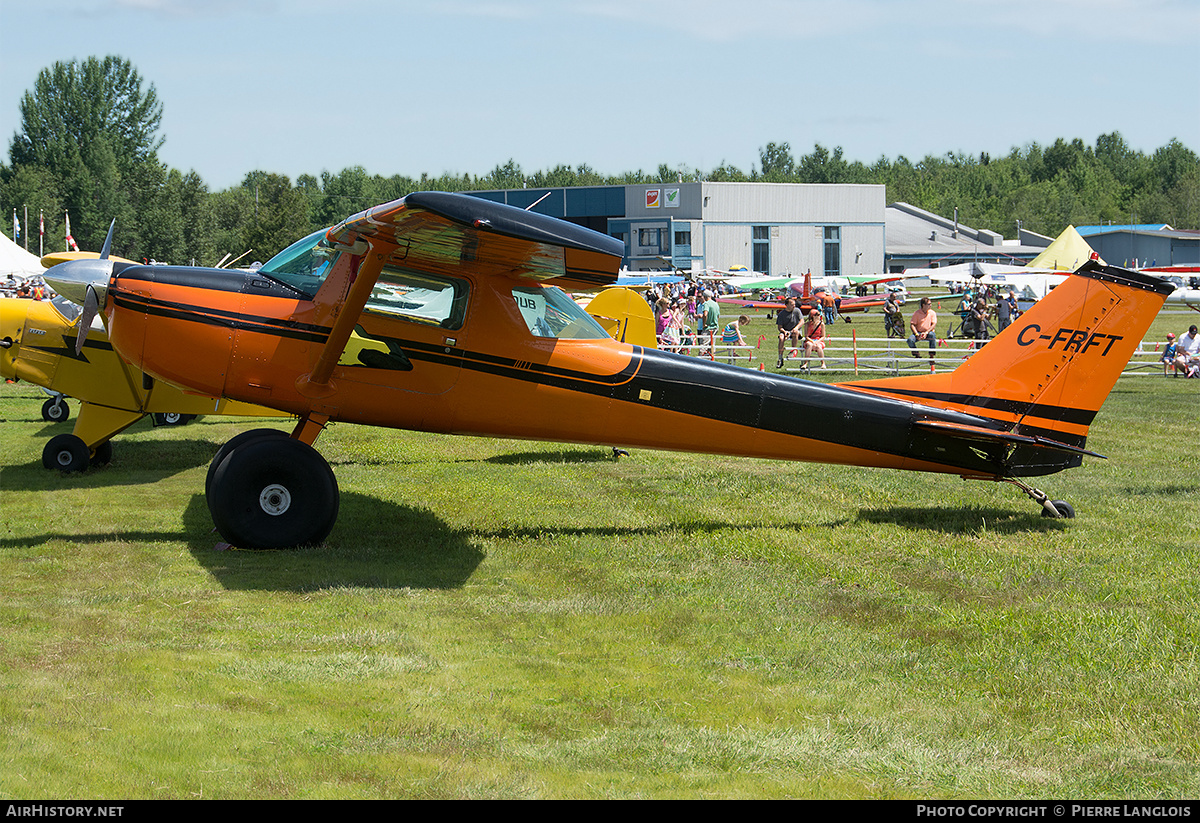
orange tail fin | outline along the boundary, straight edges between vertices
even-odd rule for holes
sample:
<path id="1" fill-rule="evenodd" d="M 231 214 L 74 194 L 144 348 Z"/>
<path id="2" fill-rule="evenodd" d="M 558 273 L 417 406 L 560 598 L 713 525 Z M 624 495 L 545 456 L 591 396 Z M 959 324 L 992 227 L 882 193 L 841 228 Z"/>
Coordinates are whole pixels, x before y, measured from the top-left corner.
<path id="1" fill-rule="evenodd" d="M 1091 423 L 1173 287 L 1168 282 L 1140 273 L 1088 262 L 952 372 L 854 383 L 855 388 L 991 418 L 1015 433 L 1045 437 L 1082 449 Z"/>

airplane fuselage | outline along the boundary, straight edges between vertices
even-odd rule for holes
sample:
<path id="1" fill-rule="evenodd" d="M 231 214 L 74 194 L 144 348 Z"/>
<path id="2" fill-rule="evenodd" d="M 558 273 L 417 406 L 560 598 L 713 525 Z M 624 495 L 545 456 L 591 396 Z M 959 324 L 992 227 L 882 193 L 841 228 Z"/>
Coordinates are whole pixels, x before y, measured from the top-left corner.
<path id="1" fill-rule="evenodd" d="M 143 265 L 122 270 L 110 283 L 108 319 L 112 343 L 146 373 L 199 392 L 256 403 L 300 415 L 315 413 L 334 421 L 425 431 L 678 450 L 988 476 L 1013 473 L 1012 450 L 967 443 L 913 423 L 934 420 L 970 427 L 998 428 L 990 418 L 622 343 L 607 338 L 558 340 L 529 333 L 513 294 L 522 284 L 510 278 L 455 276 L 468 281 L 469 299 L 460 325 L 454 329 L 366 311 L 359 320 L 355 337 L 323 392 L 307 391 L 303 379 L 328 339 L 334 310 L 255 273 Z M 1020 470 L 1021 474 L 1044 474 L 1079 464 L 1078 456 L 1061 454 Z"/>

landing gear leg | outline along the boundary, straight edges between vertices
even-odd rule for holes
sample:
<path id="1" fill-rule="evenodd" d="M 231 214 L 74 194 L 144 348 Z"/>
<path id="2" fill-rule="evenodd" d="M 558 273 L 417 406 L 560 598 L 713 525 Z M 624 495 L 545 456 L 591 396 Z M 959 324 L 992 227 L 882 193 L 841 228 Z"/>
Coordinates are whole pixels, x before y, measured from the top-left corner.
<path id="1" fill-rule="evenodd" d="M 1066 519 L 1074 519 L 1075 511 L 1071 504 L 1062 500 L 1053 501 L 1042 491 L 1014 478 L 1004 478 L 1004 480 L 1018 487 L 1028 496 L 1042 507 L 1042 515 L 1046 517 Z"/>

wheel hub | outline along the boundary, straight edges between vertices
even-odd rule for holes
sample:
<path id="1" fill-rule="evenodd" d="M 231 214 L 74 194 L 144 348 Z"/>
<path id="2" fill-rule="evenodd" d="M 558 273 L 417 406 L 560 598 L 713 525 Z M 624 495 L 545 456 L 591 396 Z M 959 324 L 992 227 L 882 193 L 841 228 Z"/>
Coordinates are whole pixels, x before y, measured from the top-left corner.
<path id="1" fill-rule="evenodd" d="M 267 515 L 278 516 L 287 512 L 291 503 L 291 495 L 287 488 L 278 484 L 270 484 L 261 491 L 259 498 L 260 507 Z"/>

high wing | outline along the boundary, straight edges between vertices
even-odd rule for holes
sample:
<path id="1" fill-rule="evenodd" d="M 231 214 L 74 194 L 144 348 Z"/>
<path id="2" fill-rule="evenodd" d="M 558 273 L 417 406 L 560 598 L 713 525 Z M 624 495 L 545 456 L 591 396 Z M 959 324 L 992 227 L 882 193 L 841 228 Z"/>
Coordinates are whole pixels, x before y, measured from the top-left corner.
<path id="1" fill-rule="evenodd" d="M 343 298 L 327 341 L 310 373 L 297 382 L 298 391 L 315 399 L 333 392 L 329 381 L 384 266 L 390 264 L 451 274 L 460 269 L 487 276 L 502 275 L 572 289 L 594 289 L 616 283 L 625 243 L 554 218 L 462 194 L 439 192 L 418 192 L 356 214 L 328 230 L 326 238 L 330 245 L 362 259 L 354 279 Z"/>
<path id="2" fill-rule="evenodd" d="M 352 247 L 362 238 L 373 246 L 384 245 L 394 247 L 389 259 L 416 268 L 434 268 L 447 272 L 461 266 L 487 274 L 501 274 L 573 290 L 594 290 L 616 283 L 624 250 L 623 242 L 582 228 L 568 222 L 467 195 L 439 192 L 418 192 L 351 216 L 327 232 L 327 240 L 336 247 Z"/>

